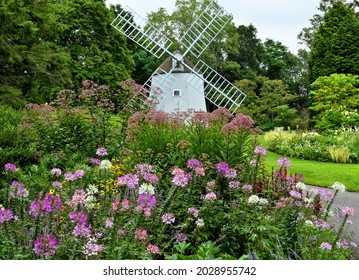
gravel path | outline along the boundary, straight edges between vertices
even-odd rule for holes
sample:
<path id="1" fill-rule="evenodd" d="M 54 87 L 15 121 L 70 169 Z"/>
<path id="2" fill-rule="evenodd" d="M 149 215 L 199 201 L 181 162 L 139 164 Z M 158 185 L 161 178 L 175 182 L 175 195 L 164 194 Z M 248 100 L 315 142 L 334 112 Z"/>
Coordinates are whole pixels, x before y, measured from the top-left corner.
<path id="1" fill-rule="evenodd" d="M 349 206 L 355 209 L 355 213 L 354 217 L 350 217 L 350 219 L 353 223 L 350 227 L 350 233 L 352 236 L 352 241 L 358 244 L 359 247 L 359 193 L 355 192 L 347 192 L 347 191 L 342 193 L 338 193 L 335 199 L 331 208 L 333 210 L 337 208 L 342 209 L 342 207 Z M 312 189 L 318 187 L 308 186 L 307 185 L 307 189 Z M 359 259 L 359 251 L 357 250 L 356 254 L 356 258 Z M 330 189 L 322 188 L 320 188 L 325 190 L 330 191 Z"/>

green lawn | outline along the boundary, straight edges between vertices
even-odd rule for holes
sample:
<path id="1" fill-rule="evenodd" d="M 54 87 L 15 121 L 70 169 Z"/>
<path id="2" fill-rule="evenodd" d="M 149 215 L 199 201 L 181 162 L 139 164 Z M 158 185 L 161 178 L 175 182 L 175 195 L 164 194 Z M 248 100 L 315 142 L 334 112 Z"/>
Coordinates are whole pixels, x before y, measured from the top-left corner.
<path id="1" fill-rule="evenodd" d="M 339 182 L 345 185 L 348 191 L 359 192 L 359 164 L 347 164 L 327 163 L 314 161 L 304 160 L 292 158 L 287 158 L 290 160 L 291 164 L 289 172 L 293 174 L 303 174 L 304 176 L 305 183 L 309 185 L 325 187 L 329 187 L 335 182 Z M 277 167 L 277 161 L 281 156 L 271 152 L 267 150 L 266 166 L 268 171 L 272 171 L 272 167 Z M 265 147 L 265 143 L 262 137 L 260 137 L 260 141 Z"/>

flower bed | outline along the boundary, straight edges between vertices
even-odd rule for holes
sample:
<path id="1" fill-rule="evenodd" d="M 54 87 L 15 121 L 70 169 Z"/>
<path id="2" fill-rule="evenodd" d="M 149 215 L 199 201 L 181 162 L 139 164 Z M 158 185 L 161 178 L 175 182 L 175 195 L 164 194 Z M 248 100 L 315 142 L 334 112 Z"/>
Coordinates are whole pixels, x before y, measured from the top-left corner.
<path id="1" fill-rule="evenodd" d="M 306 191 L 300 175 L 293 176 L 287 172 L 290 162 L 284 158 L 278 160 L 278 170 L 268 175 L 264 172 L 263 159 L 266 155 L 266 150 L 256 144 L 253 135 L 256 131 L 250 118 L 242 115 L 234 117 L 222 109 L 209 114 L 196 114 L 180 119 L 162 112 L 138 113 L 130 118 L 126 145 L 117 158 L 109 158 L 107 147 L 101 147 L 94 151 L 93 156 L 73 167 L 48 166 L 45 162 L 23 169 L 11 163 L 5 165 L 0 178 L 0 258 L 6 259 L 254 259 L 349 259 L 357 246 L 348 239 L 349 221 L 354 212 L 349 206 L 340 210 L 341 225 L 336 229 L 331 224 L 331 207 L 337 193 L 346 189 L 339 183 L 334 183 L 332 192 Z"/>

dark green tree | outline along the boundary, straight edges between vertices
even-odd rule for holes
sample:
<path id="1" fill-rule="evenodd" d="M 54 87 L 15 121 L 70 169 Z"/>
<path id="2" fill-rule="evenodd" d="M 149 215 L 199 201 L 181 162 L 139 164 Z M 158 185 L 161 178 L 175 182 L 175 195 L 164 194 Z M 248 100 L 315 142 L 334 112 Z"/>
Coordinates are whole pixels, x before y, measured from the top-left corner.
<path id="1" fill-rule="evenodd" d="M 66 66 L 69 57 L 64 49 L 57 45 L 55 38 L 59 26 L 56 21 L 56 17 L 47 0 L 0 0 L 0 19 L 2 26 L 0 33 L 0 100 L 4 103 L 10 104 L 14 106 L 19 106 L 24 103 L 25 97 L 28 101 L 35 102 L 43 102 L 47 100 L 47 96 L 65 85 L 70 84 L 70 74 Z"/>
<path id="2" fill-rule="evenodd" d="M 228 52 L 228 60 L 237 62 L 240 66 L 240 79 L 255 79 L 256 76 L 260 74 L 261 63 L 263 55 L 264 49 L 263 45 L 261 41 L 257 36 L 257 30 L 252 24 L 248 26 L 243 25 L 239 25 L 237 29 L 237 36 L 235 37 L 238 41 L 238 43 L 236 51 Z"/>
<path id="3" fill-rule="evenodd" d="M 315 80 L 320 76 L 328 76 L 334 73 L 346 73 L 359 74 L 359 21 L 352 9 L 339 2 L 333 4 L 333 5 L 324 16 L 323 21 L 318 30 L 314 35 L 314 37 L 310 61 L 311 81 Z"/>
<path id="4" fill-rule="evenodd" d="M 122 34 L 109 25 L 116 16 L 116 11 L 121 7 L 118 5 L 108 10 L 103 0 L 64 0 L 54 2 L 53 7 L 59 16 L 59 21 L 63 27 L 60 33 L 59 45 L 65 47 L 71 58 L 68 62 L 68 66 L 71 70 L 73 83 L 76 88 L 80 87 L 83 80 L 91 80 L 98 84 L 104 84 L 114 88 L 118 87 L 119 83 L 129 77 L 134 66 L 133 60 L 130 52 L 127 47 L 126 39 Z"/>

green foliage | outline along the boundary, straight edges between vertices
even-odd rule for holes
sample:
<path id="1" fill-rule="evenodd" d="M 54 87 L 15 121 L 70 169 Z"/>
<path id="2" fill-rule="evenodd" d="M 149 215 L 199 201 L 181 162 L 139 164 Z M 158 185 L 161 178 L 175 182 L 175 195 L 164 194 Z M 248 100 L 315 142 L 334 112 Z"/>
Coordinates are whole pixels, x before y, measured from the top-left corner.
<path id="1" fill-rule="evenodd" d="M 355 74 L 359 74 L 359 57 L 358 53 L 359 45 L 359 21 L 355 14 L 353 9 L 344 4 L 340 1 L 339 1 L 332 4 L 332 5 L 325 14 L 321 23 L 318 29 L 314 34 L 311 53 L 310 70 L 311 68 L 311 81 L 315 81 L 319 76 L 328 76 L 334 73 Z"/>
<path id="2" fill-rule="evenodd" d="M 359 97 L 358 93 L 359 83 L 359 79 L 357 75 L 333 74 L 327 77 L 320 77 L 311 85 L 312 89 L 310 93 L 310 97 L 312 101 L 312 105 L 310 108 L 314 113 L 315 126 L 320 129 L 324 130 L 337 129 L 341 127 L 355 127 L 359 121 L 359 116 L 358 112 L 359 106 Z"/>
<path id="3" fill-rule="evenodd" d="M 289 126 L 294 128 L 301 121 L 298 118 L 296 109 L 290 107 L 290 104 L 296 100 L 296 96 L 291 94 L 281 80 L 270 80 L 264 77 L 258 77 L 255 81 L 241 80 L 235 84 L 246 93 L 248 97 L 244 102 L 242 107 L 239 111 L 247 115 L 250 115 L 258 126 L 263 130 L 270 130 L 276 127 L 287 127 Z"/>
<path id="4" fill-rule="evenodd" d="M 22 112 L 0 104 L 0 124 L 1 122 L 0 131 L 0 167 L 9 162 L 14 162 L 22 164 L 28 164 L 36 161 L 36 144 L 34 143 L 36 138 L 34 136 L 25 124 L 22 124 Z"/>

